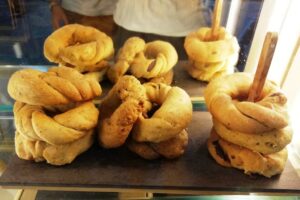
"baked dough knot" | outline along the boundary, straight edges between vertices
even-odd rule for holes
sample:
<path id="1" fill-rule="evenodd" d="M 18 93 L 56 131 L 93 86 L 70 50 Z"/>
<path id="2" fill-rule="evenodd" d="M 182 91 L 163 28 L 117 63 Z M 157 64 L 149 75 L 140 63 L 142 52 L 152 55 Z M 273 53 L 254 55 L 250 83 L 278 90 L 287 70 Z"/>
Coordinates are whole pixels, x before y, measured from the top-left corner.
<path id="1" fill-rule="evenodd" d="M 26 69 L 20 70 L 14 73 L 10 78 L 8 84 L 8 92 L 12 98 L 18 101 L 33 105 L 49 106 L 63 104 L 68 104 L 74 102 L 85 101 L 90 100 L 100 95 L 102 91 L 100 86 L 96 79 L 85 76 L 81 74 L 77 71 L 71 68 L 65 67 L 53 67 L 49 68 L 48 72 L 42 72 L 37 70 L 31 69 Z"/>
<path id="2" fill-rule="evenodd" d="M 210 81 L 213 79 L 226 74 L 233 73 L 235 64 L 237 63 L 240 48 L 236 38 L 226 31 L 225 27 L 221 27 L 218 31 L 217 38 L 212 38 L 211 33 L 212 29 L 207 27 L 202 27 L 196 31 L 191 33 L 185 38 L 184 47 L 186 51 L 190 61 L 189 65 L 186 66 L 187 71 L 193 78 L 204 81 Z"/>
<path id="3" fill-rule="evenodd" d="M 163 41 L 159 40 L 147 43 L 142 39 L 138 37 L 131 37 L 125 42 L 123 46 L 119 51 L 116 60 L 116 64 L 108 70 L 108 76 L 111 81 L 115 82 L 128 71 L 133 75 L 138 78 L 150 79 L 164 76 L 174 67 L 178 60 L 178 56 L 176 51 L 174 47 L 170 43 Z"/>
<path id="4" fill-rule="evenodd" d="M 146 94 L 145 89 L 135 77 L 126 75 L 126 76 L 121 77 L 118 81 L 109 92 L 107 96 L 102 100 L 100 107 L 101 115 L 99 119 L 99 128 L 98 135 L 99 143 L 102 147 L 107 148 L 114 148 L 122 146 L 124 144 L 130 133 L 134 124 L 138 118 L 139 115 L 145 110 L 148 105 L 146 99 Z"/>
<path id="5" fill-rule="evenodd" d="M 154 159 L 162 156 L 170 159 L 178 157 L 183 154 L 188 142 L 188 135 L 185 129 L 186 129 L 192 118 L 192 104 L 189 96 L 185 91 L 178 87 L 173 87 L 160 83 L 147 83 L 143 85 L 146 89 L 147 97 L 152 106 L 148 108 L 148 112 L 143 115 L 140 115 L 134 126 L 132 133 L 132 138 L 128 144 L 129 149 L 146 159 Z"/>
<path id="6" fill-rule="evenodd" d="M 289 124 L 288 115 L 286 105 L 287 99 L 276 84 L 270 81 L 266 81 L 262 93 L 255 102 L 250 102 L 246 101 L 254 77 L 246 73 L 237 73 L 228 75 L 215 79 L 209 83 L 204 93 L 206 104 L 213 117 L 213 126 L 211 134 L 207 144 L 210 153 L 217 163 L 227 167 L 232 167 L 244 170 L 245 174 L 251 174 L 256 173 L 268 177 L 278 174 L 282 172 L 287 158 L 287 151 L 286 146 L 291 142 L 292 136 L 292 130 Z"/>
<path id="7" fill-rule="evenodd" d="M 16 100 L 14 107 L 14 111 L 16 130 L 15 143 L 16 141 L 16 152 L 19 157 L 23 159 L 30 160 L 41 161 L 45 160 L 49 163 L 55 165 L 63 165 L 72 162 L 77 155 L 87 150 L 93 144 L 93 129 L 97 126 L 99 111 L 91 101 L 79 103 L 72 108 L 62 113 L 57 114 L 55 113 L 50 113 L 41 106 L 35 105 L 31 105 L 17 101 Z"/>
<path id="8" fill-rule="evenodd" d="M 94 28 L 89 26 L 85 26 L 77 24 L 68 24 L 50 34 L 47 38 L 44 43 L 44 56 L 51 62 L 57 63 L 64 66 L 69 66 L 77 69 L 80 71 L 98 71 L 108 66 L 107 60 L 111 58 L 114 53 L 114 49 L 112 39 L 104 33 Z"/>
<path id="9" fill-rule="evenodd" d="M 208 85 L 204 93 L 206 105 L 208 109 L 216 120 L 217 120 L 227 127 L 228 129 L 251 134 L 257 134 L 271 131 L 275 129 L 281 129 L 287 126 L 289 122 L 287 109 L 286 106 L 287 99 L 285 96 L 276 84 L 270 81 L 266 81 L 266 82 L 260 97 L 256 102 L 249 102 L 244 100 L 246 99 L 253 80 L 253 76 L 246 73 L 237 73 L 225 76 L 224 76 L 214 80 Z"/>

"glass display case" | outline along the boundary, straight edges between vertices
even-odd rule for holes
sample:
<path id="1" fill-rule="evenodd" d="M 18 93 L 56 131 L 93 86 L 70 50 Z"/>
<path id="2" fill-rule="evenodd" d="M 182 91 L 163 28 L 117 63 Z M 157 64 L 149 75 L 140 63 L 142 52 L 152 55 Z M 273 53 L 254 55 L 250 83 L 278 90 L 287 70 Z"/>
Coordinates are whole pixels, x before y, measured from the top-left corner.
<path id="1" fill-rule="evenodd" d="M 274 199 L 298 199 L 300 195 L 300 141 L 298 117 L 300 101 L 299 83 L 300 45 L 300 28 L 295 21 L 300 16 L 296 9 L 300 6 L 299 0 L 199 0 L 195 1 L 155 0 L 83 1 L 35 0 L 30 1 L 16 0 L 5 0 L 0 3 L 0 156 L 0 199 L 163 199 Z M 93 145 L 69 164 L 61 166 L 53 166 L 43 162 L 28 161 L 18 158 L 15 152 L 16 124 L 25 122 L 16 122 L 14 114 L 18 110 L 14 106 L 15 99 L 10 96 L 7 90 L 9 80 L 14 73 L 23 69 L 32 69 L 46 73 L 52 66 L 63 65 L 45 54 L 45 40 L 57 29 L 67 23 L 76 23 L 94 27 L 106 33 L 112 41 L 115 52 L 104 61 L 111 69 L 118 60 L 122 60 L 122 49 L 125 42 L 131 37 L 141 37 L 147 45 L 158 40 L 167 42 L 175 48 L 178 58 L 173 68 L 171 86 L 176 86 L 184 90 L 191 99 L 192 107 L 191 121 L 186 127 L 189 137 L 184 154 L 179 158 L 168 160 L 162 158 L 155 160 L 145 160 L 130 152 L 125 145 L 118 148 L 108 149 L 100 147 L 96 138 Z M 288 98 L 289 123 L 293 130 L 293 139 L 287 147 L 289 152 L 288 159 L 281 174 L 268 178 L 255 174 L 248 176 L 241 170 L 219 166 L 209 154 L 207 143 L 213 124 L 212 117 L 205 102 L 204 92 L 211 80 L 197 80 L 200 75 L 188 71 L 193 55 L 188 54 L 185 46 L 186 36 L 202 27 L 212 27 L 212 36 L 217 16 L 216 2 L 221 2 L 220 23 L 230 34 L 236 37 L 239 48 L 232 73 L 246 72 L 254 74 L 257 68 L 266 33 L 271 31 L 278 33 L 278 41 L 267 78 L 277 83 Z M 106 71 L 104 77 L 101 81 L 102 95 L 92 101 L 100 111 L 100 116 L 107 111 L 101 109 L 103 99 L 109 95 L 114 85 Z M 74 59 L 79 55 L 79 60 L 83 58 L 84 52 L 75 43 L 75 53 L 71 53 Z M 77 37 L 89 40 L 74 32 L 67 42 Z M 147 67 L 148 72 L 155 68 L 158 60 Z M 66 35 L 59 35 L 52 45 L 57 43 Z M 17 87 L 22 88 L 19 93 L 26 92 L 21 81 Z M 77 67 L 64 61 L 63 64 L 78 69 Z M 155 52 L 145 58 L 153 60 Z M 48 106 L 48 110 L 61 108 Z M 147 82 L 149 78 L 138 79 Z M 211 43 L 219 39 L 211 39 Z M 92 12 L 104 13 L 99 15 Z M 220 52 L 225 53 L 224 47 Z M 132 53 L 130 48 L 128 55 Z M 177 107 L 178 113 L 181 107 Z"/>

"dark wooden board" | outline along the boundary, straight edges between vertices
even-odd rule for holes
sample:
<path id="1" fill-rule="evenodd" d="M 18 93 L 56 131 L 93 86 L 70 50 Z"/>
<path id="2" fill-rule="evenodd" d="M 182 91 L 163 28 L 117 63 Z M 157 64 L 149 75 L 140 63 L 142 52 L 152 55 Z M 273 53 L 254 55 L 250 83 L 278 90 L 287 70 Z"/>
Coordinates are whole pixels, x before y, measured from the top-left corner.
<path id="1" fill-rule="evenodd" d="M 173 190 L 185 192 L 190 191 L 194 191 L 198 192 L 205 191 L 233 193 L 246 193 L 250 192 L 259 193 L 300 193 L 300 179 L 291 165 L 288 161 L 282 174 L 271 178 L 267 178 L 260 176 L 246 176 L 242 171 L 235 169 L 222 167 L 213 160 L 208 153 L 206 146 L 206 141 L 212 125 L 210 113 L 206 112 L 194 112 L 192 122 L 188 128 L 189 136 L 189 144 L 185 154 L 179 159 L 170 161 L 162 159 L 151 161 L 144 160 L 124 148 L 112 150 L 106 150 L 102 149 L 96 145 L 91 149 L 77 158 L 72 164 L 60 167 L 51 166 L 45 163 L 36 163 L 18 159 L 17 156 L 13 156 L 6 170 L 0 179 L 0 185 L 8 187 L 20 188 L 29 187 L 61 187 L 66 188 L 70 187 L 87 188 L 114 188 L 154 190 Z"/>

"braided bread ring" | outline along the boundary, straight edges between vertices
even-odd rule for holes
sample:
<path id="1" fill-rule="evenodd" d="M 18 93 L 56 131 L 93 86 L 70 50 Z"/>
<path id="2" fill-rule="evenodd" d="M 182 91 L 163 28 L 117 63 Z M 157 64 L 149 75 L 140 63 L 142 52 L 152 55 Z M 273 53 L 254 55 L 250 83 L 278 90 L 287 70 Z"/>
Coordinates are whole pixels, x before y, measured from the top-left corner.
<path id="1" fill-rule="evenodd" d="M 171 87 L 164 84 L 147 83 L 143 85 L 146 88 L 147 96 L 150 102 L 160 105 L 160 108 L 153 114 L 151 118 L 145 118 L 142 116 L 140 116 L 133 129 L 132 133 L 135 140 L 141 142 L 151 142 L 158 143 L 172 138 L 179 134 L 182 130 L 186 128 L 192 117 L 192 104 L 189 95 L 185 91 L 178 87 Z"/>
<path id="2" fill-rule="evenodd" d="M 288 115 L 285 107 L 286 101 L 286 97 L 282 94 L 277 86 L 268 80 L 264 87 L 259 101 L 254 103 L 252 102 L 241 102 L 247 98 L 249 89 L 254 78 L 250 75 L 245 73 L 237 73 L 221 77 L 210 82 L 205 91 L 204 94 L 207 107 L 213 116 L 215 118 L 229 129 L 245 133 L 250 133 L 254 134 L 272 131 L 274 129 L 280 129 L 286 127 L 288 124 Z"/>
<path id="3" fill-rule="evenodd" d="M 48 72 L 41 72 L 36 70 L 30 69 L 19 70 L 12 75 L 9 80 L 8 85 L 8 92 L 11 97 L 19 101 L 33 105 L 52 106 L 50 105 L 67 104 L 73 102 L 90 100 L 97 96 L 101 95 L 101 88 L 98 82 L 94 79 L 86 77 L 75 70 L 67 67 L 51 67 Z"/>
<path id="4" fill-rule="evenodd" d="M 231 36 L 230 34 L 226 32 L 225 28 L 220 28 L 217 40 L 213 41 L 209 41 L 211 36 L 211 28 L 203 27 L 198 30 L 198 31 L 190 33 L 186 38 L 184 43 L 184 47 L 189 57 L 193 60 L 197 62 L 201 62 L 210 63 L 220 62 L 224 61 L 239 51 L 239 46 L 237 41 L 235 37 Z"/>
<path id="5" fill-rule="evenodd" d="M 71 25 L 66 25 L 59 29 L 55 31 L 45 40 L 44 47 L 44 54 L 46 58 L 50 61 L 55 63 L 59 63 L 63 65 L 69 64 L 75 66 L 91 66 L 95 65 L 99 62 L 113 55 L 114 50 L 113 45 L 112 39 L 104 33 L 92 27 L 75 24 L 69 24 Z"/>
<path id="6" fill-rule="evenodd" d="M 149 79 L 157 77 L 162 76 L 170 71 L 175 65 L 177 63 L 178 57 L 177 53 L 175 49 L 170 43 L 162 41 L 158 41 L 150 42 L 146 44 L 144 40 L 140 38 L 136 37 L 131 37 L 125 42 L 123 47 L 120 50 L 117 56 L 116 64 L 111 68 L 109 69 L 108 74 L 109 79 L 113 82 L 115 82 L 129 70 L 130 70 L 131 74 L 138 78 L 142 78 Z"/>
<path id="7" fill-rule="evenodd" d="M 253 151 L 265 154 L 275 153 L 283 149 L 286 145 L 290 143 L 292 138 L 292 130 L 290 126 L 283 128 L 284 129 L 275 130 L 268 132 L 260 134 L 249 134 L 231 130 L 227 128 L 221 123 L 214 119 L 213 120 L 214 127 L 219 136 L 223 139 L 229 142 L 249 149 Z"/>
<path id="8" fill-rule="evenodd" d="M 93 143 L 93 136 L 94 138 L 93 130 L 89 130 L 84 136 L 77 140 L 73 142 L 61 145 L 52 145 L 40 140 L 29 140 L 28 138 L 16 131 L 15 136 L 15 145 L 16 153 L 18 157 L 26 160 L 33 160 L 39 162 L 46 160 L 48 164 L 57 165 L 62 165 L 70 163 L 76 158 L 76 156 L 86 151 Z"/>
<path id="9" fill-rule="evenodd" d="M 145 159 L 151 160 L 156 159 L 162 156 L 168 159 L 173 159 L 179 157 L 183 154 L 188 143 L 188 135 L 186 131 L 182 130 L 179 134 L 172 138 L 168 140 L 158 143 L 137 142 L 132 139 L 127 143 L 128 148 L 133 152 Z"/>
<path id="10" fill-rule="evenodd" d="M 100 107 L 101 114 L 100 118 L 98 136 L 99 144 L 105 148 L 115 148 L 120 146 L 124 144 L 132 128 L 138 117 L 143 111 L 145 105 L 146 99 L 146 94 L 145 89 L 135 77 L 131 76 L 122 76 L 119 80 L 109 92 L 107 96 L 103 100 Z"/>
<path id="11" fill-rule="evenodd" d="M 47 116 L 41 106 L 34 106 L 30 105 L 20 102 L 16 101 L 14 107 L 15 124 L 17 131 L 29 140 L 41 140 L 53 145 L 60 145 L 76 141 L 85 135 L 87 131 L 93 129 L 97 124 L 99 112 L 98 110 L 92 102 L 87 102 L 80 105 L 63 113 L 56 115 L 52 117 Z"/>
<path id="12" fill-rule="evenodd" d="M 215 131 L 213 129 L 211 135 L 208 140 L 207 145 L 208 145 L 208 149 L 213 158 L 221 165 L 227 167 L 232 167 L 244 170 L 244 173 L 247 174 L 257 173 L 262 175 L 268 177 L 281 173 L 283 171 L 287 158 L 287 149 L 285 148 L 280 151 L 276 153 L 265 155 L 252 151 L 248 149 L 231 143 L 219 138 Z M 222 158 L 217 152 L 216 145 L 220 145 L 219 146 L 225 154 L 226 158 Z"/>
<path id="13" fill-rule="evenodd" d="M 147 43 L 143 52 L 138 53 L 134 60 L 133 61 L 130 70 L 133 75 L 138 78 L 153 78 L 166 73 L 172 69 L 178 61 L 178 57 L 177 53 L 175 49 L 170 43 L 162 41 L 157 40 L 152 42 Z"/>

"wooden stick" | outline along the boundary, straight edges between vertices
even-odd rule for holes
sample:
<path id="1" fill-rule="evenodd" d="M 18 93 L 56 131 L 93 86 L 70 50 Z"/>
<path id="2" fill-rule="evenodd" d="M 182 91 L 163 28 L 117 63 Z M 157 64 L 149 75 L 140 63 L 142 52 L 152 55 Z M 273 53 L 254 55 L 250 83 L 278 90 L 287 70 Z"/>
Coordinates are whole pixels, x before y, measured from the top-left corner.
<path id="1" fill-rule="evenodd" d="M 248 101 L 250 101 L 255 102 L 259 97 L 263 89 L 265 82 L 269 69 L 273 56 L 275 49 L 277 43 L 278 37 L 277 33 L 273 32 L 268 32 L 265 38 L 264 42 L 259 61 L 258 65 L 253 82 L 250 88 L 248 97 Z"/>
<path id="2" fill-rule="evenodd" d="M 216 0 L 215 2 L 213 16 L 212 25 L 212 29 L 211 36 L 212 40 L 214 40 L 218 37 L 218 33 L 220 25 L 221 18 L 222 12 L 223 0 Z"/>

